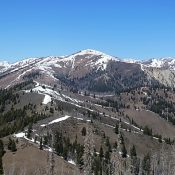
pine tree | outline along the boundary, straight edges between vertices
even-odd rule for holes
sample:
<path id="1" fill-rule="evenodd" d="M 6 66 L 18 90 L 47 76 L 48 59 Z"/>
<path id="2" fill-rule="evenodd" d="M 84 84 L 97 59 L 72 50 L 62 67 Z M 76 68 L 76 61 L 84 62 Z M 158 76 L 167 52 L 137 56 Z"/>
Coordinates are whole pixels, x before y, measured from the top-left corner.
<path id="1" fill-rule="evenodd" d="M 2 157 L 0 155 L 0 175 L 3 175 L 4 173 L 3 168 Z"/>
<path id="2" fill-rule="evenodd" d="M 86 128 L 84 126 L 81 131 L 82 132 L 82 136 L 86 136 Z"/>
<path id="3" fill-rule="evenodd" d="M 9 137 L 8 146 L 8 150 L 11 150 L 12 146 L 12 141 L 11 137 Z"/>
<path id="4" fill-rule="evenodd" d="M 30 123 L 28 127 L 27 136 L 27 138 L 30 138 L 31 137 L 32 129 L 32 123 Z"/>
<path id="5" fill-rule="evenodd" d="M 16 146 L 16 145 L 15 141 L 10 138 L 9 137 L 8 148 L 8 149 L 12 151 L 12 152 L 16 152 L 17 151 Z"/>
<path id="6" fill-rule="evenodd" d="M 138 157 L 137 159 L 137 155 L 135 146 L 134 144 L 130 150 L 130 171 L 132 175 L 138 175 L 139 173 L 140 161 Z"/>
<path id="7" fill-rule="evenodd" d="M 115 133 L 118 134 L 119 133 L 118 128 L 118 124 L 116 124 L 115 129 Z"/>
<path id="8" fill-rule="evenodd" d="M 1 139 L 0 142 L 0 157 L 2 157 L 3 156 L 5 152 L 4 149 L 4 145 Z"/>
<path id="9" fill-rule="evenodd" d="M 122 155 L 123 158 L 126 158 L 127 156 L 127 152 L 124 142 L 121 147 Z"/>
<path id="10" fill-rule="evenodd" d="M 143 174 L 149 175 L 151 170 L 151 162 L 150 155 L 148 154 L 146 154 L 143 159 L 142 164 L 142 168 Z"/>
<path id="11" fill-rule="evenodd" d="M 130 150 L 130 154 L 131 158 L 133 158 L 137 156 L 135 145 L 134 144 Z"/>
<path id="12" fill-rule="evenodd" d="M 42 136 L 40 139 L 40 147 L 39 147 L 41 151 L 43 149 L 43 145 Z"/>
<path id="13" fill-rule="evenodd" d="M 101 160 L 104 156 L 104 154 L 102 146 L 101 145 L 99 155 L 99 156 Z"/>
<path id="14" fill-rule="evenodd" d="M 16 146 L 16 144 L 14 140 L 12 140 L 11 149 L 12 152 L 16 152 L 17 151 Z"/>

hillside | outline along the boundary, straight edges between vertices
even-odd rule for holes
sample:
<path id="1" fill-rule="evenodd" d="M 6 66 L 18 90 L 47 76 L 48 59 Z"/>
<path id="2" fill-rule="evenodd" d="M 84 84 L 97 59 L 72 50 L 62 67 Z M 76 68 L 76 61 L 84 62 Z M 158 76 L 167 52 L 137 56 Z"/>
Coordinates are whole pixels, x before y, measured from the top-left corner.
<path id="1" fill-rule="evenodd" d="M 57 57 L 53 56 L 38 58 L 31 58 L 11 64 L 4 62 L 0 63 L 0 136 L 5 146 L 0 146 L 0 156 L 5 174 L 62 174 L 68 175 L 75 174 L 81 174 L 90 168 L 95 175 L 104 174 L 108 175 L 117 169 L 122 174 L 131 173 L 131 167 L 134 167 L 134 175 L 139 173 L 146 174 L 154 170 L 157 174 L 167 171 L 170 175 L 174 173 L 174 145 L 175 123 L 175 88 L 174 59 L 170 58 L 157 60 L 141 61 L 132 61 L 122 60 L 116 57 L 108 55 L 98 51 L 87 49 L 68 56 Z M 146 161 L 148 166 L 144 165 Z M 118 162 L 116 166 L 113 165 Z"/>

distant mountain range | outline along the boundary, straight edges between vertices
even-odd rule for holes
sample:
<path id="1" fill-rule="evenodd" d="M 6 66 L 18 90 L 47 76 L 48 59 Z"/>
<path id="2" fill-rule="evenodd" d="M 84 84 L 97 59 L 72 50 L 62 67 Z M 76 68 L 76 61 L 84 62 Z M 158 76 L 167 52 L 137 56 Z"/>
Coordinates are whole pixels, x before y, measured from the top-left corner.
<path id="1" fill-rule="evenodd" d="M 85 89 L 91 91 L 107 92 L 111 92 L 116 90 L 122 90 L 139 86 L 152 85 L 161 84 L 165 86 L 174 87 L 175 85 L 175 58 L 171 58 L 151 59 L 146 61 L 130 60 L 123 60 L 117 57 L 111 56 L 101 52 L 95 50 L 87 49 L 88 50 L 83 50 L 68 56 L 63 56 L 57 57 L 53 56 L 37 58 L 33 58 L 25 59 L 21 61 L 11 64 L 5 61 L 0 62 L 0 84 L 1 88 L 7 88 L 19 83 L 28 79 L 33 79 L 38 78 L 42 81 L 55 84 L 58 82 L 62 82 L 65 86 L 70 86 L 76 89 Z"/>

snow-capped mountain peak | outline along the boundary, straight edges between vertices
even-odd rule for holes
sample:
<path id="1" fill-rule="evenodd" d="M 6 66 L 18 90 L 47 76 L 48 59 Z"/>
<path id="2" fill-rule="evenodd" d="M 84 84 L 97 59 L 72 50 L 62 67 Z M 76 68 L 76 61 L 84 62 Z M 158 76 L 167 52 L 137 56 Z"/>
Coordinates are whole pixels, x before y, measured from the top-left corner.
<path id="1" fill-rule="evenodd" d="M 168 68 L 174 70 L 175 70 L 175 58 L 171 57 L 165 57 L 167 58 L 154 59 L 156 58 L 143 62 L 143 66 L 144 65 L 148 67 L 159 68 Z"/>
<path id="2" fill-rule="evenodd" d="M 10 68 L 11 65 L 9 65 L 11 64 L 6 61 L 0 61 L 0 73 L 1 73 L 5 71 Z"/>
<path id="3" fill-rule="evenodd" d="M 10 65 L 11 64 L 6 61 L 0 61 L 0 67 L 9 67 Z"/>
<path id="4" fill-rule="evenodd" d="M 85 66 L 90 65 L 92 67 L 96 67 L 98 71 L 99 67 L 100 68 L 103 70 L 106 69 L 108 62 L 114 60 L 114 61 L 118 61 L 120 60 L 116 57 L 108 55 L 102 52 L 91 49 L 85 49 L 87 50 L 82 50 L 69 56 L 65 57 L 64 56 L 64 61 L 72 61 L 73 66 L 74 65 L 75 59 L 79 57 L 80 59 L 80 57 L 86 60 L 88 62 L 85 65 Z"/>

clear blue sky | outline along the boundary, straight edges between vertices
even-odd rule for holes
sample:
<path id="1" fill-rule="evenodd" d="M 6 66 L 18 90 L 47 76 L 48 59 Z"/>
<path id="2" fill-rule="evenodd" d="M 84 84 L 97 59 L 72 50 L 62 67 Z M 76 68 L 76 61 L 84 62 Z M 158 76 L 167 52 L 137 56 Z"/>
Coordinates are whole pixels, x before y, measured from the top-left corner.
<path id="1" fill-rule="evenodd" d="M 124 58 L 137 58 L 142 59 L 156 57 L 171 56 L 175 56 L 175 0 L 0 0 L 0 60 L 6 60 L 12 62 L 28 57 L 35 57 L 53 55 L 66 55 L 76 51 L 89 48 L 99 50 L 109 54 Z"/>

